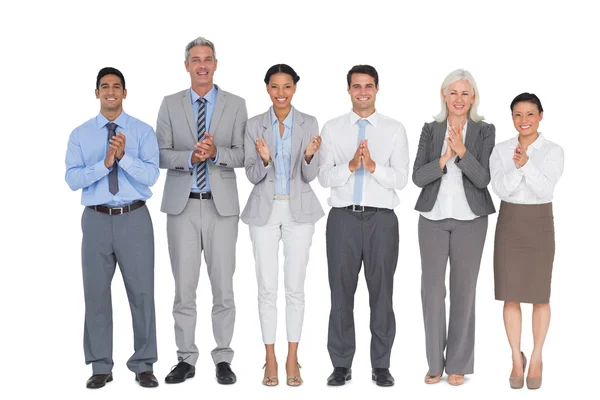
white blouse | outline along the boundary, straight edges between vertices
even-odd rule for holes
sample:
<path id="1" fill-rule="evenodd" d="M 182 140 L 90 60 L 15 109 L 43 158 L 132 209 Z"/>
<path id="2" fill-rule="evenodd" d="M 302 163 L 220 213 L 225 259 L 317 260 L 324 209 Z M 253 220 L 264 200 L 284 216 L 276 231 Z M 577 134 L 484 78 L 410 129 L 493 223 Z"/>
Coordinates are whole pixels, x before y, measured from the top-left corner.
<path id="1" fill-rule="evenodd" d="M 436 221 L 449 218 L 460 220 L 473 220 L 478 217 L 472 211 L 468 203 L 464 189 L 463 178 L 463 173 L 455 163 L 457 154 L 446 163 L 447 173 L 442 177 L 440 186 L 436 201 L 431 211 L 427 212 L 421 212 L 421 215 L 427 219 Z M 448 145 L 446 141 L 444 140 L 440 156 L 446 152 Z M 462 131 L 463 143 L 466 138 L 467 124 L 465 124 Z M 445 138 L 449 136 L 447 127 Z"/>
<path id="2" fill-rule="evenodd" d="M 529 158 L 526 164 L 518 169 L 512 158 L 518 142 L 518 136 L 496 145 L 490 157 L 490 166 L 492 189 L 504 202 L 520 204 L 543 204 L 552 202 L 554 187 L 563 173 L 564 159 L 564 151 L 560 146 L 544 138 L 540 132 L 537 139 L 528 148 L 526 152 Z"/>

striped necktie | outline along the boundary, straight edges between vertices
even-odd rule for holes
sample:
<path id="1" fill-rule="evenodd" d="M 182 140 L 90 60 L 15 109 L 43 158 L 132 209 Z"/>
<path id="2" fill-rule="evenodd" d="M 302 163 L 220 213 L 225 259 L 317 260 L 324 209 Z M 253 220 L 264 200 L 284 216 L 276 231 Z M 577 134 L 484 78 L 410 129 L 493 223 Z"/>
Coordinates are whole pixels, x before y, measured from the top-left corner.
<path id="1" fill-rule="evenodd" d="M 197 100 L 199 103 L 199 108 L 197 124 L 198 134 L 198 142 L 200 142 L 204 139 L 206 130 L 206 101 L 204 98 L 200 98 Z M 196 164 L 196 168 L 197 178 L 196 182 L 198 188 L 202 190 L 206 184 L 206 161 L 202 161 Z"/>

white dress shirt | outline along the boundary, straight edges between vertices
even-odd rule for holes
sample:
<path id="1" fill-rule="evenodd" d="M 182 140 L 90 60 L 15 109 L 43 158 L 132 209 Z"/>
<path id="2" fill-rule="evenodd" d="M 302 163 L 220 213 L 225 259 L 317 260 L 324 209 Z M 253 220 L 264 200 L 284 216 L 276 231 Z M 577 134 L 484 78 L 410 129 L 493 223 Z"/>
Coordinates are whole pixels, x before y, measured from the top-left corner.
<path id="1" fill-rule="evenodd" d="M 368 142 L 368 147 L 371 157 L 377 165 L 372 175 L 366 168 L 363 183 L 362 200 L 360 205 L 392 209 L 401 202 L 395 190 L 403 189 L 408 182 L 409 168 L 408 142 L 404 126 L 399 122 L 376 112 L 366 118 L 368 122 L 365 132 L 365 138 Z M 325 187 L 331 187 L 331 195 L 328 199 L 328 204 L 332 207 L 345 207 L 353 204 L 355 174 L 350 171 L 348 165 L 359 145 L 358 140 L 359 129 L 357 121 L 362 118 L 352 111 L 325 123 L 321 132 L 322 142 L 320 150 L 319 179 L 320 184 Z"/>
<path id="2" fill-rule="evenodd" d="M 463 174 L 461 170 L 455 163 L 457 154 L 446 163 L 447 173 L 442 176 L 439 190 L 436 201 L 431 211 L 427 212 L 421 212 L 422 216 L 428 219 L 437 221 L 449 218 L 460 220 L 473 220 L 478 217 L 472 211 L 468 203 L 464 189 Z M 467 122 L 462 129 L 463 144 L 466 141 Z M 446 141 L 444 140 L 440 156 L 446 152 L 448 145 Z M 451 124 L 447 124 L 447 128 L 445 138 L 448 138 L 448 128 Z"/>
<path id="3" fill-rule="evenodd" d="M 564 158 L 563 149 L 558 145 L 544 138 L 540 132 L 536 141 L 531 144 L 526 151 L 529 159 L 525 165 L 517 169 L 512 158 L 518 142 L 518 136 L 496 145 L 490 158 L 490 168 L 493 191 L 504 201 L 519 204 L 544 204 L 552 201 L 554 188 L 563 172 Z"/>

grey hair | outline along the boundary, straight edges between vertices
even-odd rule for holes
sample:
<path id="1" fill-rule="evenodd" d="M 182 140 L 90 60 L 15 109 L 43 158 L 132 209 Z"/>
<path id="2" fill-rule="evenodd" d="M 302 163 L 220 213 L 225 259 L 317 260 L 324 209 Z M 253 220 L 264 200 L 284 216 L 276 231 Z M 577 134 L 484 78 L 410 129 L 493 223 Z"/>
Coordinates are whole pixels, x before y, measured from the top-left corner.
<path id="1" fill-rule="evenodd" d="M 441 102 L 441 112 L 434 117 L 435 121 L 440 122 L 446 121 L 448 114 L 447 106 L 441 91 L 443 91 L 447 96 L 448 92 L 448 87 L 457 81 L 465 79 L 471 85 L 471 89 L 475 97 L 474 103 L 471 106 L 469 112 L 469 118 L 475 122 L 479 122 L 485 118 L 483 116 L 478 114 L 479 96 L 477 85 L 471 73 L 463 69 L 457 69 L 449 74 L 444 80 L 441 86 L 440 96 Z"/>
<path id="2" fill-rule="evenodd" d="M 185 50 L 185 61 L 187 61 L 189 57 L 190 51 L 193 47 L 198 46 L 206 46 L 211 48 L 213 53 L 213 56 L 216 60 L 216 53 L 214 44 L 209 40 L 203 37 L 198 37 L 186 45 Z"/>

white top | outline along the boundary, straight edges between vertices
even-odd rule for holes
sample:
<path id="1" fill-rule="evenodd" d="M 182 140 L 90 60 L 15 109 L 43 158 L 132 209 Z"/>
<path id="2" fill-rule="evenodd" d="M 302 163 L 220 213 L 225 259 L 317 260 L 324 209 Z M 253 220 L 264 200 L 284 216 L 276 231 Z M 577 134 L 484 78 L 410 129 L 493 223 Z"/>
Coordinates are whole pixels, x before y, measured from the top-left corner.
<path id="1" fill-rule="evenodd" d="M 399 190 L 405 187 L 408 181 L 409 171 L 409 164 L 408 143 L 405 128 L 400 122 L 375 112 L 367 118 L 368 122 L 365 133 L 371 157 L 376 162 L 376 168 L 373 174 L 365 169 L 363 184 L 362 200 L 360 205 L 392 209 L 401 202 L 395 190 Z M 328 199 L 328 204 L 332 207 L 345 207 L 353 204 L 355 175 L 349 169 L 348 164 L 353 157 L 358 147 L 358 139 L 359 129 L 357 121 L 361 118 L 352 111 L 325 123 L 321 131 L 322 142 L 320 150 L 320 159 L 318 180 L 323 187 L 331 187 L 331 195 Z"/>
<path id="2" fill-rule="evenodd" d="M 455 163 L 457 154 L 446 163 L 447 173 L 442 176 L 439 190 L 436 201 L 431 211 L 427 212 L 421 212 L 422 216 L 430 220 L 440 220 L 450 218 L 461 220 L 473 220 L 478 217 L 472 211 L 468 203 L 464 189 L 463 178 L 463 173 Z M 465 124 L 462 131 L 463 139 L 463 144 L 466 138 L 467 124 Z M 442 150 L 440 156 L 446 152 L 448 145 L 444 139 Z M 448 131 L 449 123 L 447 127 L 445 138 L 448 138 Z"/>
<path id="3" fill-rule="evenodd" d="M 518 142 L 518 136 L 496 145 L 490 158 L 491 181 L 493 190 L 503 201 L 518 204 L 544 204 L 552 201 L 554 188 L 563 172 L 564 160 L 564 151 L 560 146 L 544 138 L 540 132 L 537 139 L 528 148 L 526 152 L 529 158 L 528 162 L 521 168 L 517 169 L 512 158 Z"/>

